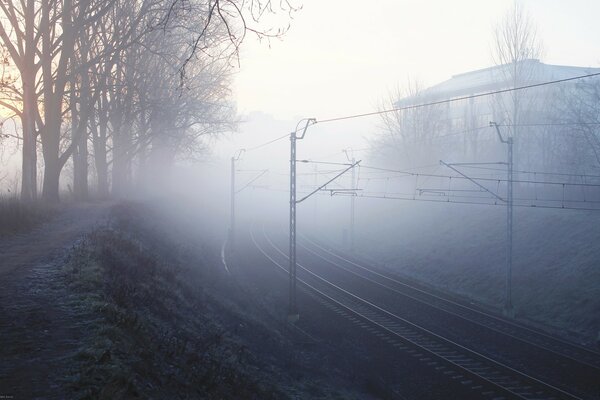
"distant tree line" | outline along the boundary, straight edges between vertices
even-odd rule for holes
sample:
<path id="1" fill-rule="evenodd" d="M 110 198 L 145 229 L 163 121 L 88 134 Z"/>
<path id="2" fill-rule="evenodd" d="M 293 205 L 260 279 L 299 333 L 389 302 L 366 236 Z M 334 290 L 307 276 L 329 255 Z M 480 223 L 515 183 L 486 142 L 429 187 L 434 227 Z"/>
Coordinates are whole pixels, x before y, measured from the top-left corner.
<path id="1" fill-rule="evenodd" d="M 286 31 L 273 24 L 266 26 L 261 21 L 265 16 L 296 11 L 287 1 L 274 6 L 268 0 L 11 0 L 0 2 L 0 42 L 3 56 L 0 105 L 19 121 L 18 137 L 22 156 L 21 181 L 21 199 L 30 200 L 38 197 L 38 166 L 43 168 L 42 199 L 51 202 L 59 201 L 60 177 L 66 165 L 72 165 L 73 194 L 79 199 L 88 198 L 92 186 L 100 197 L 124 194 L 151 179 L 156 180 L 179 158 L 195 156 L 206 144 L 205 137 L 231 130 L 236 121 L 235 108 L 230 98 L 230 78 L 237 61 L 239 47 L 248 33 L 267 39 L 281 35 Z"/>

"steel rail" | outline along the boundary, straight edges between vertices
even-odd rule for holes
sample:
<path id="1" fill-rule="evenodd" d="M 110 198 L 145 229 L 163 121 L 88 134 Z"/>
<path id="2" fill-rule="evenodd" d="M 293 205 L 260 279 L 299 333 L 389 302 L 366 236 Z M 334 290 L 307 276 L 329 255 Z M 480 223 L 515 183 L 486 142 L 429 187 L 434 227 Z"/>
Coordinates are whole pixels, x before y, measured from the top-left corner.
<path id="1" fill-rule="evenodd" d="M 569 399 L 580 399 L 574 395 L 481 354 L 409 321 L 362 298 L 332 283 L 315 273 L 298 264 L 312 279 L 334 290 L 338 295 L 349 298 L 351 303 L 355 303 L 353 308 L 303 280 L 298 281 L 362 318 L 367 320 L 408 343 L 433 356 L 460 369 L 461 373 L 466 373 L 505 393 L 517 398 L 526 399 L 540 398 L 545 393 L 547 399 L 559 397 Z M 263 233 L 268 243 L 283 257 L 287 259 L 287 255 L 270 240 L 263 227 Z M 532 388 L 538 390 L 535 394 L 529 393 Z M 259 246 L 252 235 L 255 246 Z M 382 319 L 386 320 L 387 326 L 383 324 Z M 267 256 L 272 261 L 273 257 Z M 373 320 L 377 317 L 380 321 Z M 487 372 L 490 368 L 494 371 Z M 399 326 L 398 322 L 405 327 Z M 392 323 L 396 328 L 391 327 Z"/>
<path id="2" fill-rule="evenodd" d="M 355 262 L 337 254 L 312 240 L 305 235 L 301 235 L 305 240 L 324 252 L 354 266 L 395 284 L 404 287 L 441 302 L 467 311 L 481 317 L 490 319 L 498 326 L 504 325 L 514 329 L 523 331 L 530 335 L 539 337 L 546 341 L 557 343 L 565 348 L 564 351 L 557 350 L 505 331 L 487 324 L 442 308 L 423 299 L 419 299 L 407 294 L 365 277 L 363 278 L 394 291 L 402 295 L 450 314 L 454 315 L 526 343 L 540 348 L 566 358 L 572 361 L 582 364 L 600 371 L 600 365 L 573 356 L 564 352 L 579 352 L 585 354 L 586 358 L 600 361 L 600 354 L 583 346 L 562 339 L 497 316 L 491 313 L 486 312 L 438 295 L 385 275 L 373 269 Z M 340 268 L 345 269 L 344 267 L 340 266 L 307 248 L 305 245 L 299 244 L 304 248 L 319 257 Z M 362 277 L 360 274 L 355 274 Z"/>
<path id="3" fill-rule="evenodd" d="M 452 361 L 442 357 L 428 349 L 415 343 L 389 328 L 374 320 L 354 309 L 344 304 L 318 289 L 301 278 L 297 278 L 299 283 L 309 290 L 309 294 L 313 293 L 319 296 L 328 302 L 345 310 L 363 320 L 373 325 L 391 335 L 398 338 L 405 344 L 418 349 L 423 352 L 435 357 L 468 375 L 475 379 L 482 381 L 489 387 L 499 394 L 503 394 L 526 400 L 527 398 L 513 392 L 501 386 L 496 382 L 491 381 L 475 373 Z M 287 274 L 288 270 L 267 253 L 257 242 L 251 230 L 250 235 L 253 242 L 257 249 L 270 261 L 284 273 Z M 473 386 L 472 391 L 476 388 L 483 388 L 480 386 Z"/>

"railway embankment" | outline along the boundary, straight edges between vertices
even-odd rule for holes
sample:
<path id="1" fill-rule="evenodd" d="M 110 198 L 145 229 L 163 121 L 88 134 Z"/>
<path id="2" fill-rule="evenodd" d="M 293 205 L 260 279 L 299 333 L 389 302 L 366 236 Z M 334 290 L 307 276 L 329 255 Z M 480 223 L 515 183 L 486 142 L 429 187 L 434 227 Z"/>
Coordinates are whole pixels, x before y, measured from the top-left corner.
<path id="1" fill-rule="evenodd" d="M 365 256 L 387 270 L 448 293 L 452 293 L 501 313 L 505 302 L 506 284 L 506 216 L 503 207 L 456 207 L 441 205 L 435 209 L 425 211 L 417 206 L 388 211 L 380 221 L 357 231 L 357 255 Z M 532 326 L 586 345 L 595 346 L 600 334 L 600 270 L 597 263 L 600 258 L 600 235 L 597 212 L 559 210 L 546 210 L 528 208 L 516 210 L 514 223 L 512 263 L 512 302 L 517 319 Z M 376 215 L 370 221 L 379 221 Z"/>
<path id="2" fill-rule="evenodd" d="M 17 398 L 73 398 L 116 399 L 149 398 L 264 399 L 306 398 L 336 399 L 371 398 L 367 393 L 361 392 L 339 372 L 338 379 L 331 379 L 317 368 L 319 357 L 303 347 L 297 332 L 290 332 L 283 321 L 269 316 L 249 298 L 246 288 L 226 273 L 221 264 L 219 248 L 188 234 L 177 234 L 178 224 L 139 204 L 119 204 L 110 208 L 107 218 L 93 230 L 82 235 L 59 256 L 32 268 L 3 291 L 1 370 L 0 394 Z"/>

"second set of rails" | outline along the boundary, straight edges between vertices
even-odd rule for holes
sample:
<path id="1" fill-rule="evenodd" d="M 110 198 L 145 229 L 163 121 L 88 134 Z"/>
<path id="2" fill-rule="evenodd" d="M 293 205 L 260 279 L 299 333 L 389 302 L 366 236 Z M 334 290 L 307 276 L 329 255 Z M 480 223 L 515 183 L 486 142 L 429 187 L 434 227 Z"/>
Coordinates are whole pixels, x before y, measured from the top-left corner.
<path id="1" fill-rule="evenodd" d="M 307 237 L 303 237 L 299 246 L 310 261 L 311 266 L 298 263 L 298 277 L 299 287 L 317 297 L 322 303 L 347 319 L 368 330 L 395 348 L 407 352 L 432 369 L 468 387 L 483 398 L 498 399 L 507 398 L 530 399 L 600 399 L 600 357 L 598 353 L 503 318 L 475 307 L 429 291 L 330 249 Z M 484 340 L 479 344 L 464 343 L 425 320 L 411 317 L 411 311 L 404 315 L 398 306 L 419 314 L 428 314 L 430 319 L 438 318 L 483 337 L 493 337 L 497 349 L 487 352 Z M 263 227 L 259 232 L 254 228 L 250 233 L 253 243 L 260 252 L 282 272 L 287 273 L 288 256 L 269 236 Z M 571 376 L 554 379 L 552 374 L 537 371 L 531 372 L 526 364 L 511 356 L 498 356 L 501 352 L 535 354 L 539 361 L 551 370 L 566 371 Z"/>

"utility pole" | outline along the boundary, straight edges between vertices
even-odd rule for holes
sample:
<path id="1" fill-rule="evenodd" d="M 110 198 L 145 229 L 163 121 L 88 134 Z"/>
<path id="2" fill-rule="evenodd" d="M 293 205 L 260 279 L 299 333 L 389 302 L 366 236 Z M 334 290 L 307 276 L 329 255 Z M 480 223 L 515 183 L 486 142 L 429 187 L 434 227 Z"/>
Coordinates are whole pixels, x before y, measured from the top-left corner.
<path id="1" fill-rule="evenodd" d="M 314 197 L 313 214 L 313 229 L 316 231 L 318 228 L 318 197 Z M 319 173 L 318 165 L 316 163 L 314 166 L 314 184 L 315 188 L 318 185 Z"/>
<path id="2" fill-rule="evenodd" d="M 230 199 L 230 223 L 229 236 L 230 248 L 232 252 L 234 252 L 235 244 L 234 245 L 235 239 L 235 234 L 234 236 L 235 228 L 235 161 L 235 157 L 231 157 L 231 176 Z"/>
<path id="3" fill-rule="evenodd" d="M 242 155 L 245 151 L 245 149 L 240 149 L 235 155 L 231 157 L 231 175 L 230 198 L 230 219 L 229 238 L 230 248 L 233 253 L 235 250 L 235 194 L 236 196 L 235 183 L 236 161 L 240 160 Z"/>
<path id="4" fill-rule="evenodd" d="M 296 301 L 296 269 L 297 265 L 296 258 L 296 211 L 297 207 L 296 194 L 296 140 L 303 139 L 310 124 L 317 122 L 314 118 L 299 121 L 295 131 L 291 132 L 290 137 L 290 197 L 289 250 L 289 298 L 288 321 L 292 323 L 298 321 L 299 317 Z M 299 126 L 302 121 L 306 121 L 301 135 L 297 136 Z"/>
<path id="5" fill-rule="evenodd" d="M 297 201 L 296 192 L 296 166 L 297 162 L 296 155 L 296 141 L 304 138 L 309 126 L 317 122 L 314 118 L 302 119 L 297 125 L 295 131 L 291 132 L 290 137 L 290 186 L 289 241 L 289 299 L 288 322 L 293 323 L 299 321 L 299 315 L 296 300 L 296 272 L 297 268 L 296 251 L 297 205 L 321 190 L 335 180 L 360 163 L 360 161 L 354 163 L 331 179 Z M 303 121 L 305 121 L 304 127 L 300 136 L 296 136 Z"/>
<path id="6" fill-rule="evenodd" d="M 351 212 L 350 221 L 350 250 L 353 252 L 355 248 L 355 204 L 356 192 L 351 197 L 351 207 L 350 214 Z M 351 178 L 352 181 L 351 188 L 354 189 L 356 188 L 356 170 L 357 169 L 353 168 Z M 354 157 L 350 160 L 353 165 L 356 161 Z"/>
<path id="7" fill-rule="evenodd" d="M 350 201 L 350 230 L 349 234 L 350 250 L 354 252 L 355 244 L 355 195 L 352 195 Z M 353 168 L 351 178 L 351 188 L 354 189 L 356 188 L 356 170 L 357 169 Z M 343 151 L 346 155 L 349 162 L 355 165 L 355 160 L 354 156 L 350 157 L 348 153 L 348 150 L 344 149 Z M 350 148 L 349 150 L 353 152 Z"/>
<path id="8" fill-rule="evenodd" d="M 494 122 L 490 122 L 490 126 L 496 127 L 495 128 L 501 143 L 507 144 L 507 197 L 506 201 L 507 207 L 507 245 L 506 268 L 506 290 L 504 312 L 507 317 L 514 318 L 514 311 L 512 303 L 512 264 L 513 230 L 513 137 L 509 136 L 505 139 L 501 135 L 498 124 Z"/>

